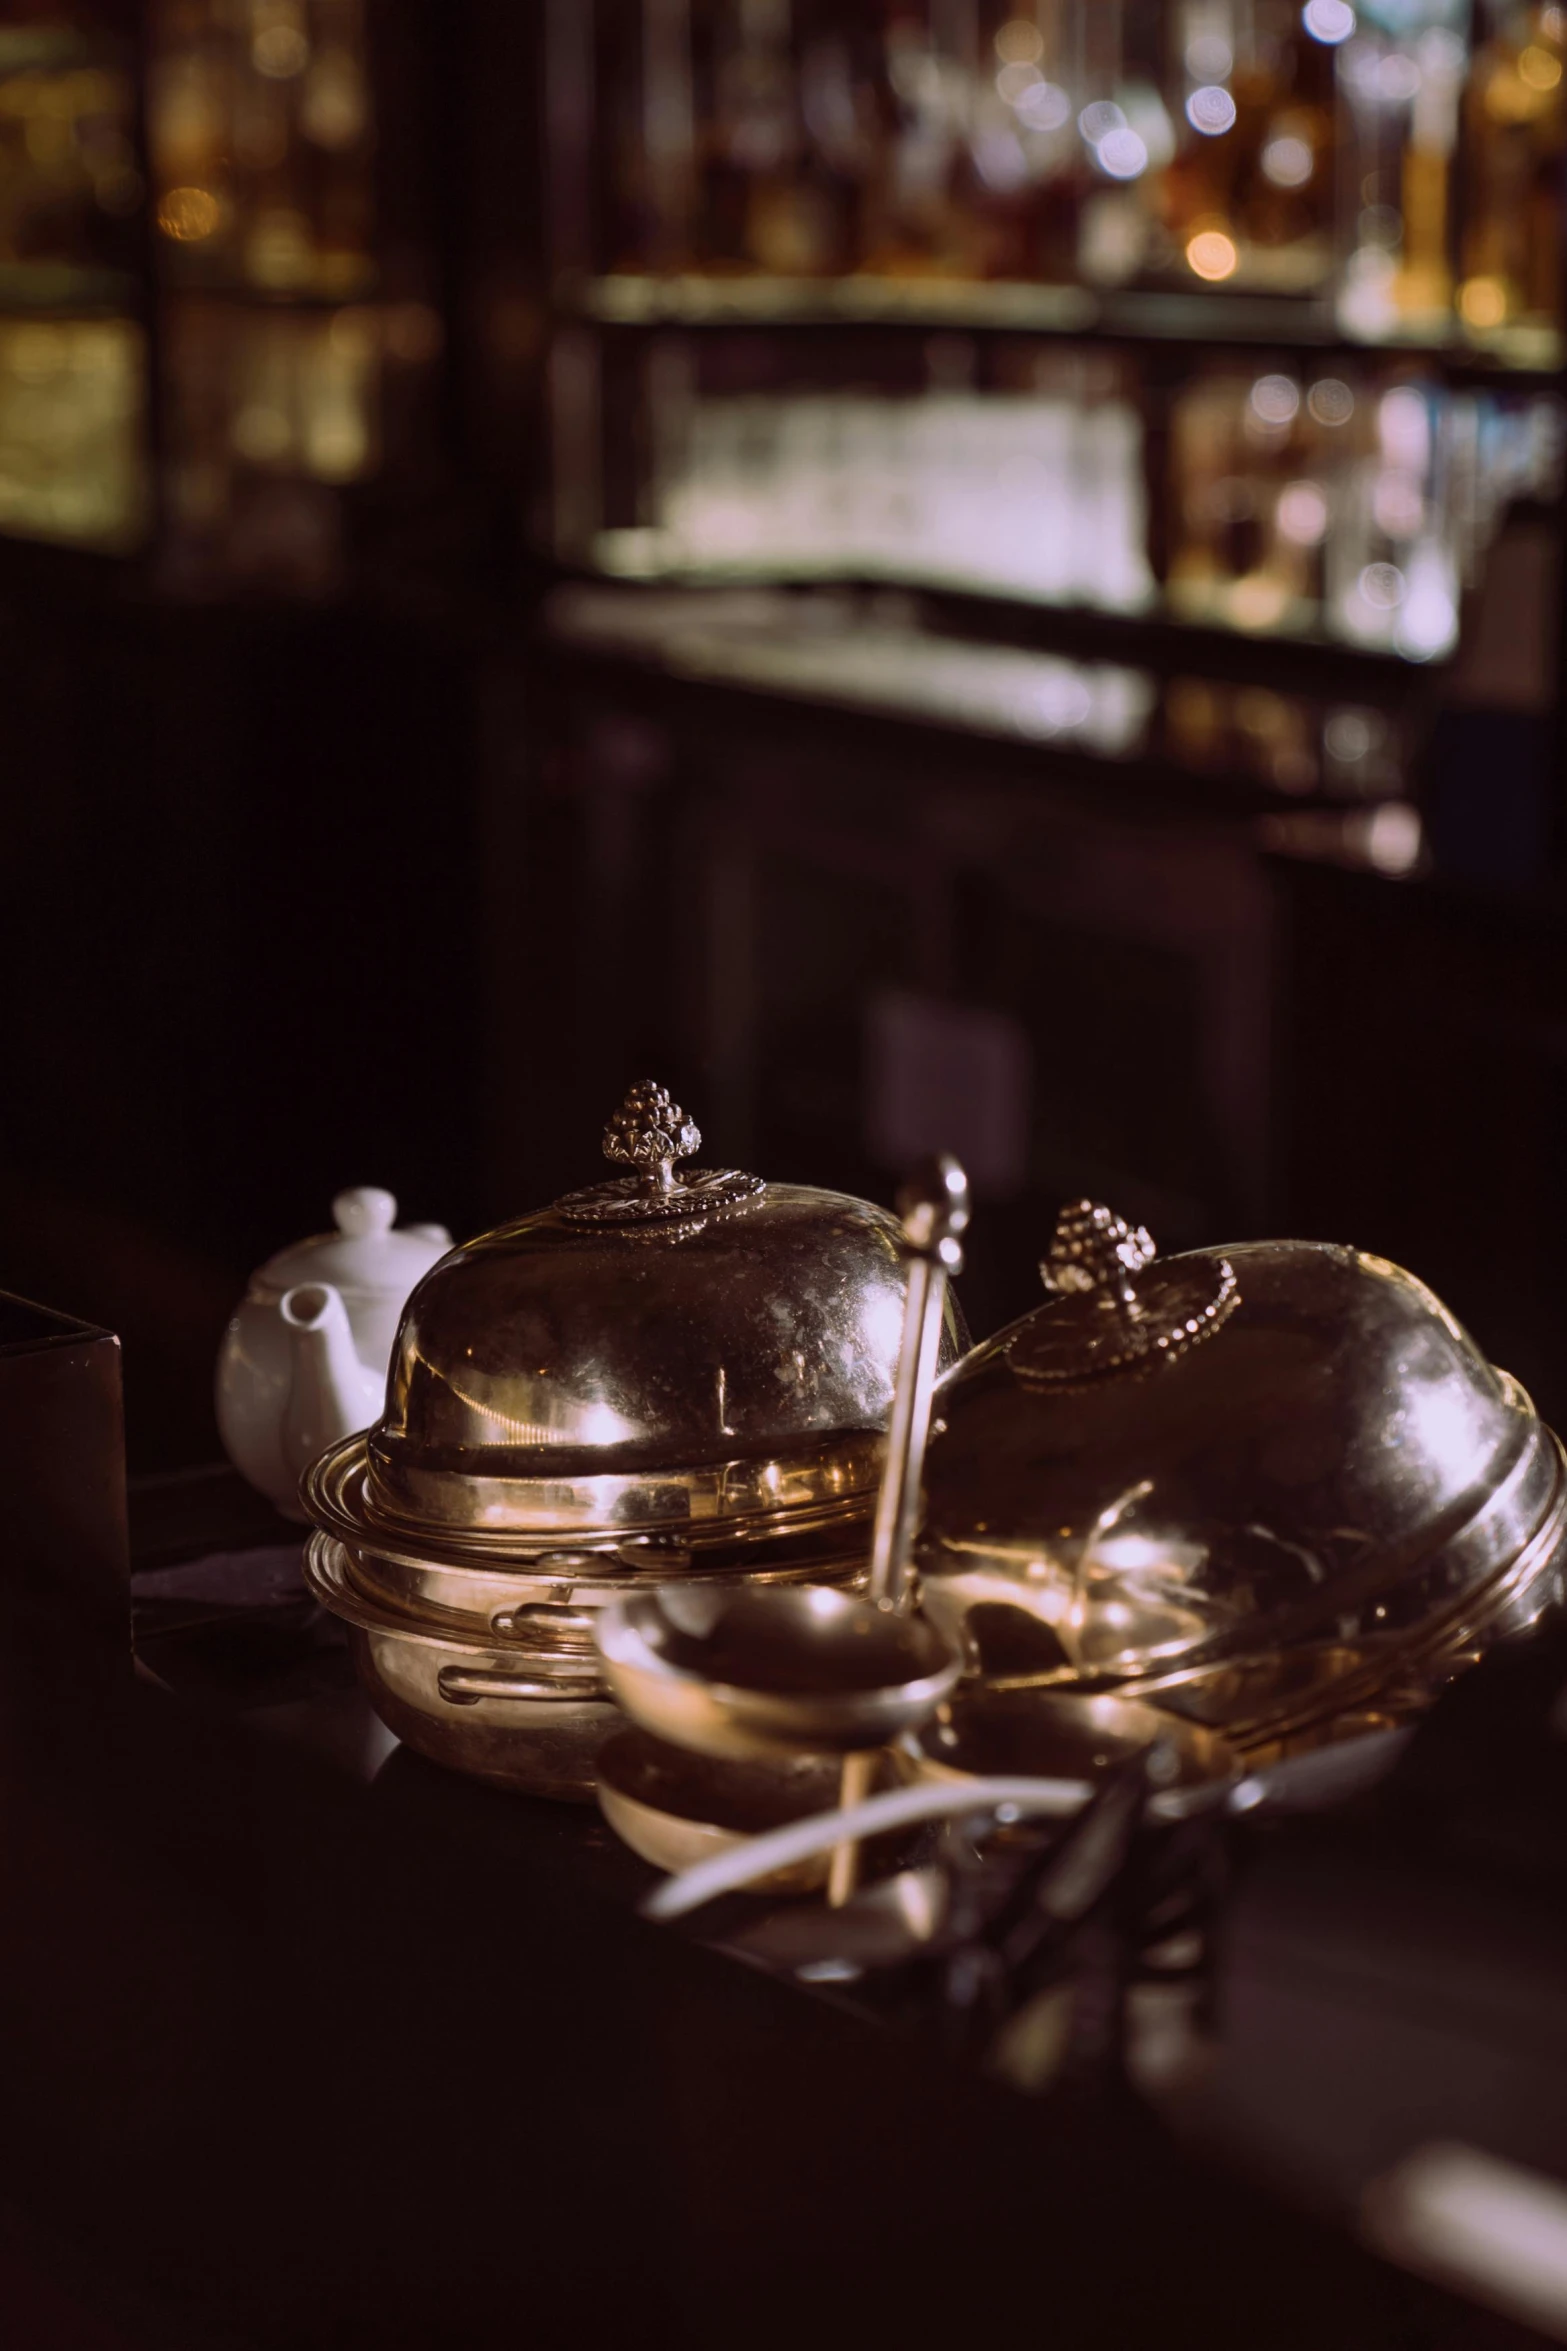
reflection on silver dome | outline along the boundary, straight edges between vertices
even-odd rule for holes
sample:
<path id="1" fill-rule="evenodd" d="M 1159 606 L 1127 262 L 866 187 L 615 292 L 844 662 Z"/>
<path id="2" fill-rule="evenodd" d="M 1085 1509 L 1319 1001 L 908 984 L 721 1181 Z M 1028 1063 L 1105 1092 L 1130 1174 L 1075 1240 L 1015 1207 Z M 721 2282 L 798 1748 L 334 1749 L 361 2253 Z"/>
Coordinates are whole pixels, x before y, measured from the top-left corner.
<path id="1" fill-rule="evenodd" d="M 1347 1672 L 1369 1682 L 1463 1647 L 1472 1626 L 1530 1622 L 1561 1584 L 1567 1485 L 1561 1448 L 1515 1383 L 1493 1369 L 1426 1286 L 1384 1259 L 1312 1242 L 1257 1244 L 1150 1263 L 1120 1221 L 1084 1205 L 1067 1213 L 1048 1271 L 1060 1298 L 975 1350 L 943 1383 L 927 1472 L 921 1603 L 987 1679 L 1114 1684 L 1228 1675 L 1237 1704 L 1258 1705 L 1262 1659 L 1321 1653 L 1326 1679 Z M 1199 1294 L 1228 1300 L 1223 1315 L 1158 1326 Z M 1094 1287 L 1073 1286 L 1085 1246 L 1103 1258 Z"/>
<path id="2" fill-rule="evenodd" d="M 365 1441 L 364 1508 L 381 1526 L 488 1543 L 571 1530 L 646 1528 L 667 1536 L 698 1525 L 713 1540 L 726 1528 L 801 1511 L 839 1516 L 868 1508 L 893 1387 L 906 1282 L 897 1221 L 879 1207 L 843 1195 L 681 1164 L 700 1148 L 699 1128 L 661 1086 L 636 1084 L 605 1131 L 605 1152 L 619 1173 L 451 1251 L 409 1298 L 390 1364 L 385 1414 Z M 960 1353 L 960 1324 L 949 1310 L 943 1363 Z"/>

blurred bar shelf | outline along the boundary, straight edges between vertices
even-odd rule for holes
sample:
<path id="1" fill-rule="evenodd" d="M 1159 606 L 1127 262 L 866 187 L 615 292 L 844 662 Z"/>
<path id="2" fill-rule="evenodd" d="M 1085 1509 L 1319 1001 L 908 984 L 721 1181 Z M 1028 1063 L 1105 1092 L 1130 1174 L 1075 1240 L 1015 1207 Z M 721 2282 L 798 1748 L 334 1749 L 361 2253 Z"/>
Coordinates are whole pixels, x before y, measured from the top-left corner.
<path id="1" fill-rule="evenodd" d="M 1390 649 L 1353 644 L 1317 626 L 1247 630 L 1189 619 L 1156 599 L 1142 612 L 1124 613 L 1002 588 L 991 582 L 907 571 L 879 580 L 832 567 L 801 564 L 787 570 L 776 562 L 732 566 L 661 563 L 648 546 L 657 534 L 638 530 L 605 533 L 580 569 L 590 578 L 702 596 L 743 595 L 772 588 L 894 595 L 906 590 L 942 609 L 949 626 L 985 640 L 1037 646 L 1043 637 L 1107 659 L 1130 658 L 1163 670 L 1188 668 L 1195 660 L 1224 673 L 1255 677 L 1259 650 L 1266 649 L 1270 671 L 1305 677 L 1329 675 L 1359 682 L 1364 690 L 1442 674 L 1443 662 L 1419 663 Z"/>
<path id="2" fill-rule="evenodd" d="M 61 318 L 135 314 L 142 308 L 142 288 L 134 273 L 107 268 L 82 267 L 54 262 L 0 263 L 0 316 Z"/>
<path id="3" fill-rule="evenodd" d="M 340 288 L 326 288 L 319 285 L 268 287 L 242 278 L 171 274 L 165 287 L 171 299 L 277 312 L 330 313 L 379 301 L 384 290 L 378 273 L 371 271 Z"/>
<path id="4" fill-rule="evenodd" d="M 1322 629 L 1248 630 L 1188 618 L 1159 603 L 1139 615 L 1079 605 L 1056 605 L 978 585 L 964 588 L 932 582 L 922 588 L 922 601 L 942 629 L 983 641 L 1057 647 L 1085 657 L 1131 661 L 1162 675 L 1198 669 L 1216 678 L 1257 682 L 1263 658 L 1269 683 L 1350 694 L 1377 701 L 1401 701 L 1435 687 L 1448 665 L 1446 660 L 1418 663 L 1393 650 L 1351 643 Z"/>
<path id="5" fill-rule="evenodd" d="M 1443 339 L 1420 334 L 1374 338 L 1346 334 L 1331 300 L 1213 291 L 1100 291 L 1081 286 L 859 274 L 828 280 L 753 275 L 621 274 L 563 281 L 556 298 L 561 314 L 591 325 L 628 328 L 893 328 L 1056 337 L 1090 343 L 1200 345 L 1209 350 L 1298 349 L 1324 355 L 1376 355 L 1429 363 L 1450 376 L 1537 385 L 1567 369 L 1567 347 L 1553 330 L 1522 326 L 1483 340 L 1455 330 Z"/>
<path id="6" fill-rule="evenodd" d="M 620 587 L 579 580 L 559 583 L 544 603 L 543 629 L 552 654 L 619 669 L 674 688 L 768 703 L 773 714 L 831 711 L 840 719 L 899 729 L 910 746 L 924 733 L 1011 753 L 1021 783 L 1059 782 L 1197 816 L 1308 817 L 1312 823 L 1283 828 L 1341 843 L 1346 816 L 1357 839 L 1379 807 L 1403 807 L 1412 756 L 1427 718 L 1422 695 L 1404 678 L 1320 677 L 1311 691 L 1283 692 L 1223 678 L 1199 640 L 1174 661 L 1168 634 L 1149 634 L 1141 646 L 1161 665 L 1065 637 L 1049 647 L 998 644 L 992 632 L 966 635 L 940 603 L 889 590 L 752 588 L 740 593 Z M 1403 814 L 1381 837 L 1384 870 L 1405 871 L 1388 842 L 1410 837 Z"/>
<path id="7" fill-rule="evenodd" d="M 54 73 L 92 65 L 126 66 L 131 45 L 103 29 L 83 24 L 55 23 L 28 25 L 0 25 L 0 76 L 34 72 Z"/>

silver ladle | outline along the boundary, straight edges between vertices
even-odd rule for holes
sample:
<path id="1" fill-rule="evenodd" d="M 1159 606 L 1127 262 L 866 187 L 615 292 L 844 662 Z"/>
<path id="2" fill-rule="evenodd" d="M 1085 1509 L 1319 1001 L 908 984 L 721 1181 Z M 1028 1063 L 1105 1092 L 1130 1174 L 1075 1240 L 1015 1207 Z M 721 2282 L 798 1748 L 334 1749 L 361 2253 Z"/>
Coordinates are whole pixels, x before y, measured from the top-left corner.
<path id="1" fill-rule="evenodd" d="M 966 1175 L 956 1159 L 944 1153 L 910 1179 L 898 1196 L 909 1279 L 888 1441 L 874 1524 L 867 1599 L 883 1612 L 902 1612 L 907 1603 L 911 1555 L 916 1528 L 948 1277 L 962 1270 L 961 1235 L 969 1222 L 970 1198 Z M 848 1840 L 834 1851 L 826 1890 L 829 1907 L 841 1907 L 853 1896 L 858 1876 L 860 1845 Z M 846 1811 L 871 1794 L 874 1760 L 868 1751 L 845 1760 L 839 1806 Z"/>
<path id="2" fill-rule="evenodd" d="M 755 1587 L 725 1590 L 675 1584 L 602 1610 L 594 1633 L 606 1680 L 628 1717 L 652 1734 L 704 1755 L 739 1761 L 802 1751 L 845 1755 L 842 1802 L 855 1804 L 869 1791 L 876 1751 L 929 1717 L 958 1681 L 962 1663 L 934 1626 L 903 1614 L 948 1275 L 962 1263 L 958 1239 L 968 1220 L 968 1183 L 956 1160 L 944 1156 L 918 1172 L 898 1197 L 909 1280 L 893 1408 L 875 1520 L 867 1592 L 863 1598 L 825 1587 Z M 858 1848 L 850 1844 L 834 1853 L 828 1901 L 842 1903 L 854 1891 Z"/>

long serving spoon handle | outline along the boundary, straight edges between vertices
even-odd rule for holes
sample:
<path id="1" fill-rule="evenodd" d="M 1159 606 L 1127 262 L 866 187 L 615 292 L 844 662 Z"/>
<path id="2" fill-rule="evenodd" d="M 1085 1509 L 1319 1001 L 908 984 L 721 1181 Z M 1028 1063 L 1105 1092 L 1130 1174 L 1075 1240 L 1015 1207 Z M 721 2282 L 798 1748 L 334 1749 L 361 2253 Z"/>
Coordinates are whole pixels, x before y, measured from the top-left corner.
<path id="1" fill-rule="evenodd" d="M 900 1607 L 906 1597 L 948 1280 L 963 1265 L 960 1238 L 969 1220 L 969 1186 L 958 1160 L 944 1154 L 918 1168 L 899 1193 L 903 1253 L 908 1265 L 908 1287 L 889 1431 L 873 1530 L 868 1596 L 876 1603 Z"/>
<path id="2" fill-rule="evenodd" d="M 908 1286 L 890 1424 L 873 1530 L 868 1597 L 882 1608 L 899 1609 L 906 1603 L 948 1280 L 962 1265 L 960 1237 L 970 1219 L 969 1188 L 965 1172 L 954 1157 L 944 1153 L 915 1170 L 898 1195 L 903 1250 L 908 1266 Z M 847 1841 L 833 1851 L 827 1890 L 828 1905 L 839 1908 L 851 1898 L 858 1880 L 859 1846 Z M 845 1758 L 839 1804 L 846 1810 L 869 1797 L 875 1774 L 875 1754 L 866 1752 Z"/>

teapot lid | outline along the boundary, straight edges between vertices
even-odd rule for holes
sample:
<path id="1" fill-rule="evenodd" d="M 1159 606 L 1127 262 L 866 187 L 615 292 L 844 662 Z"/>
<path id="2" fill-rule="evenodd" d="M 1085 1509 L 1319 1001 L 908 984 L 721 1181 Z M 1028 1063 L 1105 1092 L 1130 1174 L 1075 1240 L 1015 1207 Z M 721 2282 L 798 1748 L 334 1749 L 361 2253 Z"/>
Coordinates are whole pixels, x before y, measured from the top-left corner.
<path id="1" fill-rule="evenodd" d="M 293 1243 L 274 1254 L 252 1277 L 250 1290 L 281 1294 L 302 1281 L 328 1283 L 346 1294 L 404 1296 L 452 1246 L 450 1232 L 437 1223 L 396 1227 L 397 1203 L 391 1191 L 375 1186 L 355 1186 L 341 1191 L 332 1202 L 335 1230 Z"/>

